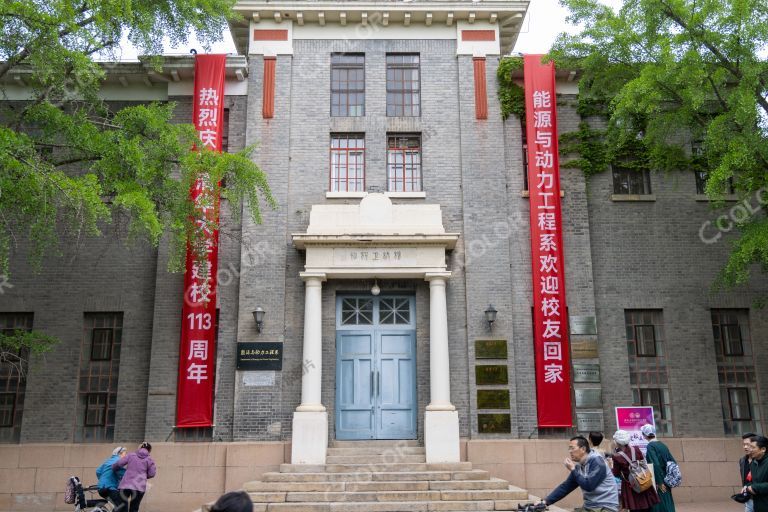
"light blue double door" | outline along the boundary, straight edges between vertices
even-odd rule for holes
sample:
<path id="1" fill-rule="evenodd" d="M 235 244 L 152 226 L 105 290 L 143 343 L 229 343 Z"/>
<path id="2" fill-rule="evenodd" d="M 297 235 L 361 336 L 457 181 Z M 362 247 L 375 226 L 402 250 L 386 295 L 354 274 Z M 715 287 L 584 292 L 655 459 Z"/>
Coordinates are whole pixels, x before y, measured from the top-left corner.
<path id="1" fill-rule="evenodd" d="M 417 413 L 415 343 L 415 312 L 413 296 L 339 296 L 336 305 L 336 405 L 335 410 L 336 438 L 342 440 L 387 439 L 415 439 L 417 435 L 416 424 Z"/>

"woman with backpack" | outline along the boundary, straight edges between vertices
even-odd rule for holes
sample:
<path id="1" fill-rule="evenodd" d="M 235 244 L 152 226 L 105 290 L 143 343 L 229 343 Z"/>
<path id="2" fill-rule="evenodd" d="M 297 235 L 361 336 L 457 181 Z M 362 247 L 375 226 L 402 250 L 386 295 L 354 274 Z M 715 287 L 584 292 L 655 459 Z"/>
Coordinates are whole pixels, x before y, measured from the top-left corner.
<path id="1" fill-rule="evenodd" d="M 675 508 L 671 487 L 666 483 L 668 466 L 670 462 L 676 467 L 677 463 L 666 445 L 658 440 L 655 435 L 655 429 L 651 424 L 647 424 L 641 427 L 641 432 L 648 443 L 646 451 L 646 460 L 653 465 L 653 471 L 657 490 L 660 502 L 652 508 L 652 512 L 675 512 Z M 673 482 L 672 485 L 678 485 Z"/>
<path id="2" fill-rule="evenodd" d="M 629 445 L 630 435 L 627 431 L 617 430 L 613 437 L 616 447 L 612 456 L 613 462 L 613 475 L 621 479 L 620 502 L 622 508 L 628 509 L 632 512 L 650 512 L 651 508 L 660 502 L 659 497 L 651 482 L 651 476 L 640 449 Z M 632 487 L 634 483 L 636 488 L 642 484 L 645 490 L 637 490 Z M 644 467 L 645 474 L 642 473 Z"/>

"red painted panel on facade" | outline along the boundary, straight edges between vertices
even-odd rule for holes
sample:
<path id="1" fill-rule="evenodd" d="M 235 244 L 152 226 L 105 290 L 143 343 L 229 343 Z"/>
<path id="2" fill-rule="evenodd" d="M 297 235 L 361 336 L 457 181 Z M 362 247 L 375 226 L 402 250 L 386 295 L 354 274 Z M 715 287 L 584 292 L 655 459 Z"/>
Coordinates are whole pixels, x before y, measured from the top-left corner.
<path id="1" fill-rule="evenodd" d="M 254 29 L 253 38 L 254 41 L 288 41 L 288 30 L 284 29 Z"/>
<path id="2" fill-rule="evenodd" d="M 473 58 L 474 70 L 475 105 L 476 109 L 476 119 L 481 120 L 487 119 L 488 113 L 487 88 L 486 83 L 486 58 Z"/>
<path id="3" fill-rule="evenodd" d="M 496 35 L 495 30 L 462 30 L 462 41 L 496 41 Z"/>
<path id="4" fill-rule="evenodd" d="M 268 119 L 274 117 L 275 89 L 275 81 L 276 59 L 275 57 L 264 57 L 264 64 L 263 97 L 263 118 Z"/>

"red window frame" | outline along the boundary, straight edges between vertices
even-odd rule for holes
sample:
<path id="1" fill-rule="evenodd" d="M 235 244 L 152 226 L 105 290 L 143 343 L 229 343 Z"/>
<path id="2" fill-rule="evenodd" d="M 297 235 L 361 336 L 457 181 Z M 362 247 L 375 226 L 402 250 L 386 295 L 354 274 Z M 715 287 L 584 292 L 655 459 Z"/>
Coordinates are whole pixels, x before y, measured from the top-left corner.
<path id="1" fill-rule="evenodd" d="M 387 192 L 421 192 L 423 189 L 421 136 L 417 134 L 392 134 L 387 136 Z M 400 162 L 393 162 L 393 158 L 402 155 Z M 416 146 L 409 145 L 408 141 L 416 141 Z M 414 162 L 414 155 L 418 156 Z"/>
<path id="2" fill-rule="evenodd" d="M 364 192 L 366 187 L 365 150 L 365 134 L 355 133 L 347 134 L 332 134 L 330 142 L 329 155 L 329 192 Z M 356 141 L 355 145 L 350 144 L 350 141 Z M 335 155 L 339 156 L 338 160 L 333 159 Z M 351 168 L 354 172 L 350 174 Z"/>

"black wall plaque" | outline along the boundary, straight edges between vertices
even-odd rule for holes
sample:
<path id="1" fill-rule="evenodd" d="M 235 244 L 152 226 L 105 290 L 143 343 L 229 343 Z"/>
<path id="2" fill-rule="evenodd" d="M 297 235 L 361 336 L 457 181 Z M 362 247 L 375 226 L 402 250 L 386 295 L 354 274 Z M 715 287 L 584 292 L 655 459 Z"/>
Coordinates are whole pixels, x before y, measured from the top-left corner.
<path id="1" fill-rule="evenodd" d="M 283 343 L 277 342 L 242 342 L 237 344 L 237 354 L 236 369 L 242 371 L 267 371 L 282 370 L 283 349 Z"/>
<path id="2" fill-rule="evenodd" d="M 478 409 L 509 409 L 510 407 L 509 390 L 504 389 L 502 390 L 495 389 L 493 390 L 477 390 L 477 405 Z"/>
<path id="3" fill-rule="evenodd" d="M 483 385 L 504 384 L 508 384 L 508 371 L 506 365 L 478 365 L 475 367 L 476 371 L 476 385 Z"/>
<path id="4" fill-rule="evenodd" d="M 507 341 L 502 339 L 498 340 L 475 340 L 475 355 L 476 359 L 507 359 Z"/>
<path id="5" fill-rule="evenodd" d="M 479 433 L 511 433 L 511 425 L 510 414 L 478 414 L 478 429 Z"/>

